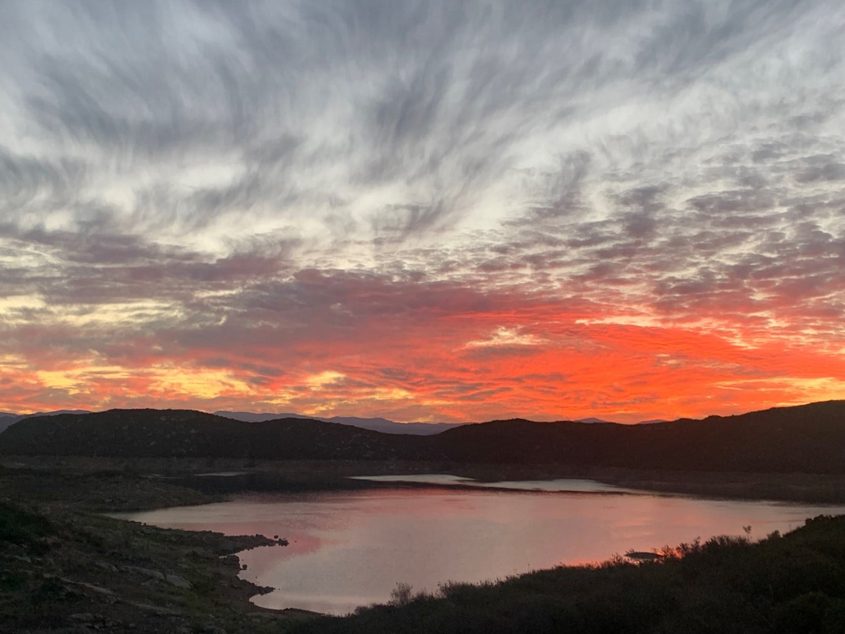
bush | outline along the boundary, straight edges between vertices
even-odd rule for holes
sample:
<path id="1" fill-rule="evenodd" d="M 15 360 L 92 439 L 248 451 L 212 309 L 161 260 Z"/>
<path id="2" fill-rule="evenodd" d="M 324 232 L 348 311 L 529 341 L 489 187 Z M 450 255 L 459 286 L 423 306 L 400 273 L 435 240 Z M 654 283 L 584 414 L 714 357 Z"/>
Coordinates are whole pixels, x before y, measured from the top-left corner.
<path id="1" fill-rule="evenodd" d="M 774 614 L 775 631 L 785 634 L 791 634 L 797 632 L 802 632 L 808 634 L 815 632 L 821 632 L 831 600 L 826 594 L 818 592 L 810 592 L 799 596 L 788 602 L 777 607 Z"/>
<path id="2" fill-rule="evenodd" d="M 411 585 L 403 582 L 398 582 L 390 594 L 390 604 L 396 606 L 403 606 L 409 604 L 413 597 Z"/>

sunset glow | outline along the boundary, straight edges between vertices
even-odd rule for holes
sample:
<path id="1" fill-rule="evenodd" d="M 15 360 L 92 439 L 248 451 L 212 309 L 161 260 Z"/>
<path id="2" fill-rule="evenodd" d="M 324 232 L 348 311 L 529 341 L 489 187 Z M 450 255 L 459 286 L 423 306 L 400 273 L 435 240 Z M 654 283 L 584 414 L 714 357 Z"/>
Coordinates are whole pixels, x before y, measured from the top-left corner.
<path id="1" fill-rule="evenodd" d="M 408 3 L 385 3 L 375 12 L 358 3 L 125 3 L 118 13 L 93 4 L 5 4 L 0 34 L 0 410 L 24 412 L 70 408 L 173 407 L 389 417 L 401 421 L 470 421 L 515 417 L 543 420 L 596 417 L 625 422 L 727 413 L 845 397 L 845 48 L 837 45 L 845 20 L 842 3 L 720 2 L 677 3 L 658 12 L 648 3 L 617 3 L 612 10 L 584 12 L 566 3 L 436 3 L 422 16 Z"/>

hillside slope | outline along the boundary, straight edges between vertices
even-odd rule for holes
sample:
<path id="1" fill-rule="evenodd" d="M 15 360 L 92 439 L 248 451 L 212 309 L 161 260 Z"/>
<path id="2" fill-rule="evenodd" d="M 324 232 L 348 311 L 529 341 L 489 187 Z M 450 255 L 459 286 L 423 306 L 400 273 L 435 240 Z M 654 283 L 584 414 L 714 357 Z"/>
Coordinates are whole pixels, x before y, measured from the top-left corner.
<path id="1" fill-rule="evenodd" d="M 303 419 L 283 419 L 261 423 L 246 423 L 192 410 L 114 410 L 84 415 L 62 415 L 24 419 L 0 434 L 0 452 L 7 454 L 161 457 L 226 457 L 252 459 L 333 459 L 348 458 L 363 459 L 395 455 L 395 439 L 402 438 L 342 425 Z"/>
<path id="2" fill-rule="evenodd" d="M 829 401 L 793 407 L 778 408 L 726 417 L 712 416 L 702 420 L 681 419 L 673 422 L 626 426 L 617 424 L 537 423 L 522 420 L 500 421 L 462 427 L 444 432 L 436 437 L 442 455 L 456 461 L 474 460 L 481 456 L 488 462 L 531 462 L 647 469 L 784 472 L 799 471 L 822 473 L 845 472 L 845 401 Z"/>
<path id="3" fill-rule="evenodd" d="M 344 425 L 304 419 L 284 419 L 253 424 L 188 410 L 114 410 L 93 414 L 29 418 L 0 433 L 0 454 L 165 457 L 221 457 L 255 459 L 280 459 L 431 460 L 464 463 L 559 464 L 570 466 L 699 471 L 845 473 L 845 401 L 831 401 L 793 407 L 779 408 L 733 416 L 629 426 L 610 423 L 538 423 L 522 420 L 499 421 L 458 427 L 433 436 L 418 436 L 386 434 Z"/>

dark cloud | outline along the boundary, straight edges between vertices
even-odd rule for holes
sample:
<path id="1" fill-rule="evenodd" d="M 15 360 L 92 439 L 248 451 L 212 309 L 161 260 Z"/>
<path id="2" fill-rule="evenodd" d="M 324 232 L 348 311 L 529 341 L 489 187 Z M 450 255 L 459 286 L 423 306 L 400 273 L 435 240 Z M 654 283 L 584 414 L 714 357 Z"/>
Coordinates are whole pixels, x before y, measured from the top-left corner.
<path id="1" fill-rule="evenodd" d="M 845 181 L 845 163 L 839 162 L 832 156 L 817 156 L 805 160 L 801 170 L 794 178 L 801 183 L 808 183 L 834 181 Z"/>
<path id="2" fill-rule="evenodd" d="M 69 158 L 54 160 L 14 153 L 0 145 L 0 210 L 9 217 L 17 220 L 16 216 L 38 201 L 52 208 L 57 201 L 70 203 L 86 177 L 85 163 Z"/>
<path id="3" fill-rule="evenodd" d="M 646 100 L 653 92 L 669 97 L 694 85 L 702 72 L 711 73 L 793 27 L 797 19 L 791 3 L 694 4 L 654 10 L 648 2 L 536 2 L 522 4 L 342 2 L 314 6 L 310 3 L 146 3 L 142 6 L 22 3 L 8 8 L 10 46 L 18 46 L 6 75 L 17 84 L 21 129 L 59 154 L 81 156 L 85 168 L 121 176 L 147 173 L 146 184 L 124 184 L 135 200 L 124 215 L 127 230 L 149 231 L 157 227 L 199 232 L 211 229 L 216 218 L 236 211 L 245 223 L 281 217 L 300 222 L 305 208 L 313 209 L 325 229 L 333 230 L 331 201 L 347 201 L 345 213 L 368 217 L 375 236 L 398 241 L 457 224 L 476 211 L 479 197 L 532 155 L 531 144 L 549 154 L 548 137 L 607 108 L 609 99 Z M 585 149 L 568 151 L 557 182 L 535 209 L 556 215 L 579 206 L 573 189 L 583 177 Z M 233 172 L 221 182 L 198 187 L 181 182 L 185 168 L 210 162 L 228 166 Z M 382 186 L 392 191 L 360 209 L 354 203 Z M 320 174 L 333 174 L 328 184 Z"/>

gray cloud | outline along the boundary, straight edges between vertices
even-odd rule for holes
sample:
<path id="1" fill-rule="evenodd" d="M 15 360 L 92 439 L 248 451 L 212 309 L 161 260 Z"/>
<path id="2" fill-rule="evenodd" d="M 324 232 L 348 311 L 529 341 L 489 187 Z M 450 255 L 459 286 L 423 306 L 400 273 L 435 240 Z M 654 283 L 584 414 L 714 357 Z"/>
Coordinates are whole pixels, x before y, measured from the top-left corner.
<path id="1" fill-rule="evenodd" d="M 316 216 L 323 231 L 334 231 L 337 212 L 370 220 L 353 226 L 392 241 L 478 221 L 480 198 L 504 180 L 510 190 L 519 183 L 513 168 L 531 158 L 547 163 L 557 151 L 548 138 L 567 137 L 587 120 L 605 120 L 618 104 L 673 99 L 683 90 L 695 90 L 703 74 L 720 83 L 720 74 L 738 65 L 752 71 L 748 55 L 824 12 L 824 2 L 798 16 L 792 3 L 668 3 L 659 11 L 646 2 L 532 2 L 523 4 L 350 2 L 328 3 L 145 3 L 141 6 L 82 2 L 69 5 L 12 2 L 7 5 L 10 60 L 4 83 L 17 85 L 13 119 L 40 150 L 81 159 L 88 170 L 103 174 L 91 188 L 102 188 L 103 180 L 122 181 L 127 195 L 121 215 L 128 231 L 214 231 L 215 218 L 235 216 L 247 223 L 281 224 Z M 212 165 L 230 170 L 223 182 L 195 186 L 187 171 Z M 572 205 L 561 182 L 558 197 L 540 202 L 546 210 Z"/>
<path id="2" fill-rule="evenodd" d="M 845 246 L 844 52 L 836 46 L 845 18 L 842 3 L 831 1 L 647 2 L 340 2 L 0 2 L 0 296 L 25 298 L 0 316 L 8 328 L 7 348 L 30 350 L 20 327 L 45 347 L 52 341 L 118 358 L 157 340 L 205 352 L 210 368 L 220 361 L 216 343 L 252 344 L 266 336 L 291 347 L 316 337 L 335 342 L 376 319 L 391 322 L 397 330 L 427 316 L 515 309 L 544 302 L 608 312 L 645 311 L 668 322 L 749 320 L 764 329 L 842 341 Z M 128 325 L 71 327 L 61 323 L 62 310 L 79 322 L 108 309 L 132 312 Z M 272 375 L 273 364 L 255 363 L 255 376 Z"/>

